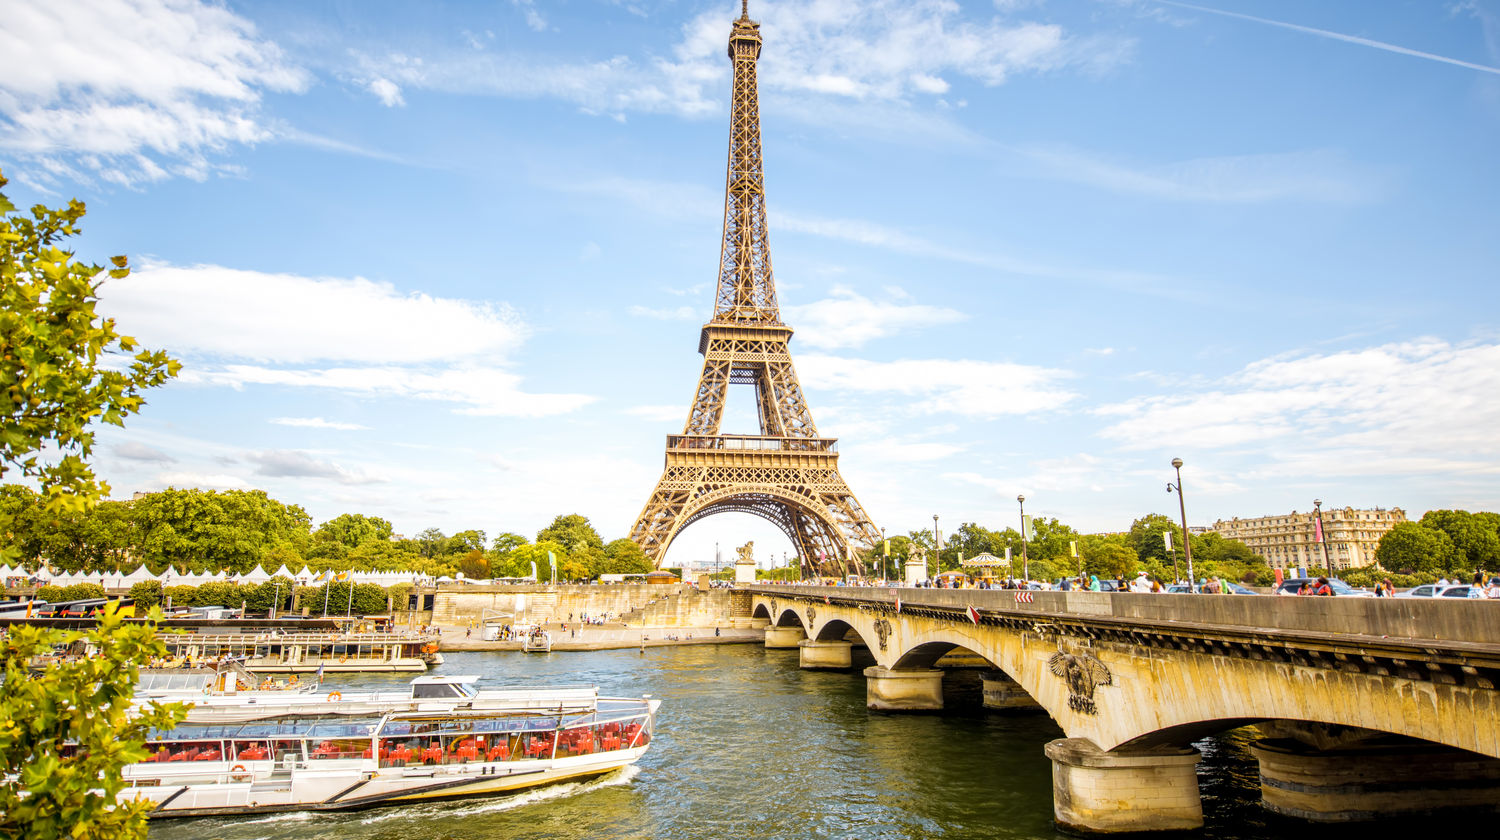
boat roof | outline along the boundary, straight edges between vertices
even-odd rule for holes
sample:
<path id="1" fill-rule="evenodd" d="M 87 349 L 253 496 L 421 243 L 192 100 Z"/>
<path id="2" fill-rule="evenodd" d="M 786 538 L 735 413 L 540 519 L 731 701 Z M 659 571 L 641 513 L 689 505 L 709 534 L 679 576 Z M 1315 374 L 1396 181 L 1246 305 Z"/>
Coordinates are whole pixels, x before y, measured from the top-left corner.
<path id="1" fill-rule="evenodd" d="M 475 675 L 429 675 L 414 678 L 410 684 L 415 685 L 440 684 L 473 684 L 479 680 L 479 676 Z"/>

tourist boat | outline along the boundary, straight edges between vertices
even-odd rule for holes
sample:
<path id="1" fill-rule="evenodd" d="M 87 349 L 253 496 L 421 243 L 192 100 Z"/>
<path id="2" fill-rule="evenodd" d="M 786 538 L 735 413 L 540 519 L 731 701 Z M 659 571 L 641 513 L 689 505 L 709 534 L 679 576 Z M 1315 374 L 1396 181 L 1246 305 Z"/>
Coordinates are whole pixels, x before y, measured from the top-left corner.
<path id="1" fill-rule="evenodd" d="M 365 672 L 420 672 L 443 661 L 438 649 L 439 637 L 428 633 L 405 630 L 353 633 L 326 631 L 273 630 L 253 633 L 239 632 L 197 632 L 181 634 L 164 633 L 159 635 L 174 660 L 196 662 L 237 659 L 250 671 L 259 674 L 295 674 Z"/>
<path id="2" fill-rule="evenodd" d="M 211 696 L 196 702 L 187 720 L 170 731 L 152 732 L 147 740 L 148 760 L 125 767 L 121 799 L 155 802 L 151 817 L 234 815 L 286 811 L 346 810 L 424 800 L 498 795 L 560 782 L 588 779 L 631 764 L 645 754 L 652 737 L 659 699 L 599 697 L 595 687 L 477 690 L 474 677 L 427 677 L 414 680 L 409 691 L 317 696 Z"/>
<path id="3" fill-rule="evenodd" d="M 522 648 L 523 652 L 550 652 L 552 644 L 552 639 L 548 631 L 539 626 L 523 637 Z"/>

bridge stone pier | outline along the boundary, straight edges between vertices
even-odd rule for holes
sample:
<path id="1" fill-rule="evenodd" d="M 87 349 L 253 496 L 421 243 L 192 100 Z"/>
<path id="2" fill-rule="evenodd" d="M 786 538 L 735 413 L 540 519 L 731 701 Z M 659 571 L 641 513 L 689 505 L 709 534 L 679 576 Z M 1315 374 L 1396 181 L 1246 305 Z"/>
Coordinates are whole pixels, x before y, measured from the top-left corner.
<path id="1" fill-rule="evenodd" d="M 1017 602 L 1015 591 L 902 589 L 752 585 L 752 614 L 769 621 L 767 647 L 796 642 L 803 668 L 851 669 L 853 646 L 867 647 L 876 664 L 863 669 L 869 709 L 883 712 L 938 711 L 943 706 L 941 657 L 958 647 L 984 658 L 992 669 L 983 676 L 985 705 L 998 711 L 1044 709 L 1067 736 L 1046 746 L 1053 768 L 1055 818 L 1073 831 L 1104 833 L 1193 829 L 1203 824 L 1193 743 L 1218 732 L 1254 725 L 1260 737 L 1250 750 L 1259 765 L 1263 804 L 1275 812 L 1316 822 L 1342 822 L 1450 811 L 1500 811 L 1500 604 L 1392 599 L 1158 595 L 1124 593 L 1034 592 L 1032 602 Z"/>

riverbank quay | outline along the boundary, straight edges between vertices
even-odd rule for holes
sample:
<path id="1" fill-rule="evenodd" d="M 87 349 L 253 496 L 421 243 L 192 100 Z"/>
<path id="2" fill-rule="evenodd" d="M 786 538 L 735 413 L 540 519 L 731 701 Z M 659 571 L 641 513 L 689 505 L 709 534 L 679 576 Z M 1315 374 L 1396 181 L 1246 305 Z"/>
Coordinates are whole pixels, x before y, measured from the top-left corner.
<path id="1" fill-rule="evenodd" d="M 621 623 L 576 626 L 570 623 L 565 631 L 561 622 L 543 625 L 552 636 L 552 652 L 591 651 L 697 645 L 764 644 L 763 629 L 704 626 L 644 628 L 629 627 Z M 442 631 L 440 651 L 520 651 L 521 639 L 485 641 L 476 627 L 472 634 L 466 634 L 466 626 L 438 626 Z"/>

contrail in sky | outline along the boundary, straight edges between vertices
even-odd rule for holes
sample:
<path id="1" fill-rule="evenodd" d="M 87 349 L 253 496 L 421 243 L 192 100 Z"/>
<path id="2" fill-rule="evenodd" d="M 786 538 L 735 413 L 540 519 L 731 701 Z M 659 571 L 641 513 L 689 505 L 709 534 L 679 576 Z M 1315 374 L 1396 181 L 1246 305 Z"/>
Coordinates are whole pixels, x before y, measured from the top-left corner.
<path id="1" fill-rule="evenodd" d="M 1198 6 L 1173 0 L 1155 0 L 1161 4 L 1245 20 L 1328 38 L 1366 46 L 1395 53 L 1421 58 L 1493 74 L 1500 75 L 1500 68 L 1473 63 L 1373 40 L 1290 23 L 1272 20 L 1229 11 Z"/>

